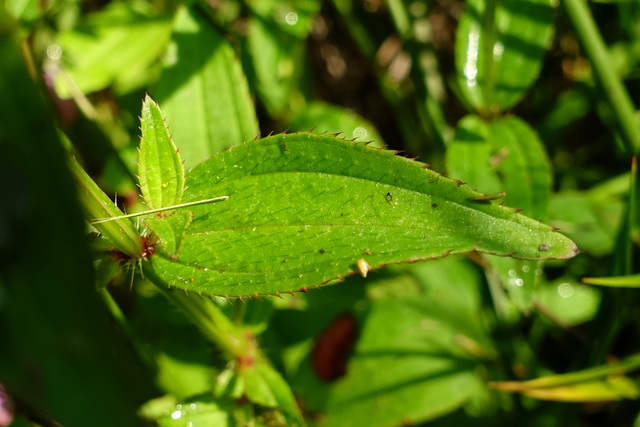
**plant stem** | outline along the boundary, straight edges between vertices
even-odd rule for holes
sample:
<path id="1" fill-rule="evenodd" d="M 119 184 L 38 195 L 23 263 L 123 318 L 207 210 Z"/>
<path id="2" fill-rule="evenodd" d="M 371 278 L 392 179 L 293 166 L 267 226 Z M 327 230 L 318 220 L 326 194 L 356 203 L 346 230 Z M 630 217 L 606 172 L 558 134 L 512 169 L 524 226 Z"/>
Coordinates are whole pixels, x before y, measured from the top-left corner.
<path id="1" fill-rule="evenodd" d="M 525 390 L 533 388 L 558 387 L 582 383 L 590 381 L 598 380 L 605 377 L 621 375 L 640 368 L 640 354 L 635 354 L 616 364 L 604 365 L 565 374 L 553 375 L 542 377 L 527 381 L 519 382 L 512 382 L 494 383 L 499 389 L 512 391 Z"/>
<path id="2" fill-rule="evenodd" d="M 246 354 L 249 345 L 248 341 L 242 333 L 224 313 L 213 302 L 190 295 L 179 289 L 172 289 L 157 275 L 148 262 L 143 262 L 143 274 L 149 280 L 173 303 L 180 308 L 184 315 L 193 322 L 208 339 L 216 344 L 229 356 L 238 358 Z"/>
<path id="3" fill-rule="evenodd" d="M 576 32 L 578 38 L 590 62 L 594 72 L 596 82 L 600 87 L 614 111 L 625 147 L 629 154 L 638 154 L 640 150 L 640 128 L 635 117 L 635 109 L 620 79 L 613 68 L 609 53 L 585 0 L 563 0 L 564 6 L 567 14 Z"/>
<path id="4" fill-rule="evenodd" d="M 245 354 L 248 347 L 248 342 L 241 332 L 221 311 L 215 304 L 205 302 L 180 291 L 170 290 L 168 285 L 158 277 L 147 261 L 142 261 L 143 273 L 164 295 L 182 310 L 186 317 L 190 319 L 204 334 L 208 338 L 229 355 L 236 358 Z M 87 174 L 75 159 L 69 159 L 69 166 L 73 175 L 80 187 L 80 199 L 85 210 L 90 217 L 121 217 L 124 215 L 117 207 Z M 142 240 L 138 232 L 128 218 L 119 218 L 111 221 L 94 224 L 97 229 L 104 235 L 120 250 L 131 257 L 142 258 Z"/>

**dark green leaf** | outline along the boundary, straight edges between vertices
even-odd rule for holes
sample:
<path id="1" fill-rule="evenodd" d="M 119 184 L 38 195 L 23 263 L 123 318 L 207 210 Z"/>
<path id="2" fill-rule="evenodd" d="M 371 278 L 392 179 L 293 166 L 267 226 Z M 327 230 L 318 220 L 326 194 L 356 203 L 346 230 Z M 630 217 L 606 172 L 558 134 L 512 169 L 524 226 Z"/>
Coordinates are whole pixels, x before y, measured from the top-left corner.
<path id="1" fill-rule="evenodd" d="M 0 35 L 0 57 L 4 63 L 0 70 L 0 92 L 4 95 L 0 107 L 0 191 L 6 199 L 0 210 L 0 336 L 0 377 L 3 385 L 28 413 L 41 424 L 56 425 L 132 426 L 142 424 L 135 414 L 137 406 L 155 393 L 150 375 L 114 326 L 114 321 L 95 289 L 89 249 L 84 238 L 85 227 L 78 203 L 76 187 L 67 168 L 66 156 L 50 115 L 23 62 L 20 49 L 8 34 Z"/>
<path id="2" fill-rule="evenodd" d="M 320 425 L 334 426 L 353 425 L 382 426 L 416 423 L 435 418 L 453 410 L 484 390 L 483 382 L 474 371 L 475 363 L 468 348 L 480 348 L 477 342 L 470 338 L 464 324 L 445 310 L 437 309 L 447 305 L 435 300 L 412 297 L 404 299 L 376 302 L 368 314 L 357 345 L 347 367 L 347 376 L 338 381 L 329 394 L 325 408 L 327 421 Z M 449 287 L 453 289 L 462 283 L 448 282 Z M 477 317 L 475 323 L 466 323 L 477 331 Z M 439 293 L 435 290 L 428 295 L 435 297 Z"/>
<path id="3" fill-rule="evenodd" d="M 255 90 L 271 115 L 277 117 L 291 111 L 296 111 L 302 108 L 304 100 L 303 95 L 299 92 L 300 86 L 299 81 L 304 74 L 303 65 L 305 58 L 306 45 L 304 41 L 284 31 L 277 25 L 270 21 L 255 17 L 248 22 L 248 49 L 253 67 L 252 71 L 255 75 Z"/>

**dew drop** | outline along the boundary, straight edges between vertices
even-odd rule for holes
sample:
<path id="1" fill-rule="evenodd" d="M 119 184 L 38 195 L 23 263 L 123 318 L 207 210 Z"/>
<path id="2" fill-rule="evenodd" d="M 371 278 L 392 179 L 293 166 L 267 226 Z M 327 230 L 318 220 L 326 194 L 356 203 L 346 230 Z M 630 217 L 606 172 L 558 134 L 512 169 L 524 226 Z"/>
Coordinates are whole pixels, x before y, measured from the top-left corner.
<path id="1" fill-rule="evenodd" d="M 568 298 L 572 296 L 574 292 L 574 289 L 572 284 L 566 282 L 559 285 L 557 290 L 559 295 L 563 298 Z"/>
<path id="2" fill-rule="evenodd" d="M 504 44 L 499 41 L 495 43 L 493 47 L 493 55 L 495 59 L 499 59 L 502 55 L 504 51 Z"/>
<path id="3" fill-rule="evenodd" d="M 523 286 L 524 282 L 523 283 L 523 279 L 519 278 L 516 278 L 514 284 L 515 282 L 515 285 L 519 287 Z"/>
<path id="4" fill-rule="evenodd" d="M 478 56 L 480 47 L 479 42 L 480 35 L 477 29 L 469 32 L 468 41 L 468 46 L 466 54 L 466 61 L 463 72 L 466 79 L 466 83 L 468 87 L 474 87 L 478 84 L 476 80 L 478 72 Z"/>
<path id="5" fill-rule="evenodd" d="M 294 25 L 298 22 L 298 14 L 294 12 L 290 12 L 286 14 L 285 18 L 285 22 L 289 25 L 293 26 Z"/>
<path id="6" fill-rule="evenodd" d="M 177 410 L 172 413 L 171 414 L 171 418 L 175 420 L 177 420 L 181 418 L 182 416 L 182 412 L 179 410 Z"/>
<path id="7" fill-rule="evenodd" d="M 353 132 L 353 137 L 357 139 L 366 139 L 368 136 L 368 132 L 366 128 L 359 126 L 360 127 L 356 127 Z"/>
<path id="8" fill-rule="evenodd" d="M 521 268 L 524 273 L 528 273 L 530 271 L 530 267 L 527 265 L 523 265 Z"/>
<path id="9" fill-rule="evenodd" d="M 54 44 L 50 44 L 46 49 L 46 55 L 48 59 L 58 61 L 61 57 L 63 52 L 62 48 L 58 45 Z"/>
<path id="10" fill-rule="evenodd" d="M 513 269 L 512 269 L 508 271 L 508 275 L 513 278 L 517 277 L 517 272 Z"/>

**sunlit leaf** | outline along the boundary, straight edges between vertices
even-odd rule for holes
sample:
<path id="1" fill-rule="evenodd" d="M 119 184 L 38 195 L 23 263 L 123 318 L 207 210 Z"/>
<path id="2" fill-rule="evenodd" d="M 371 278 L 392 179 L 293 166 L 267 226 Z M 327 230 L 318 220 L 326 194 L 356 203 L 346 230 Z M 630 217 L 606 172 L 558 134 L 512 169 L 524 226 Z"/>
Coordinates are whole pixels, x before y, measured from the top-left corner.
<path id="1" fill-rule="evenodd" d="M 505 203 L 523 210 L 536 219 L 545 220 L 547 216 L 547 208 L 551 182 L 551 171 L 545 150 L 535 133 L 526 123 L 516 117 L 486 121 L 475 115 L 468 115 L 459 122 L 454 139 L 447 149 L 447 168 L 451 175 L 484 192 L 503 194 Z M 489 261 L 500 277 L 512 300 L 521 310 L 530 311 L 533 301 L 533 293 L 538 266 L 536 262 L 491 257 Z"/>
<path id="2" fill-rule="evenodd" d="M 622 276 L 604 277 L 594 277 L 586 278 L 586 277 L 582 279 L 583 283 L 595 285 L 605 286 L 612 287 L 640 287 L 640 273 L 635 275 Z"/>
<path id="3" fill-rule="evenodd" d="M 460 20 L 457 32 L 456 47 L 456 65 L 460 90 L 470 105 L 483 114 L 489 114 L 512 107 L 524 96 L 526 91 L 536 79 L 542 65 L 542 58 L 552 36 L 553 8 L 550 0 L 506 0 L 499 2 L 480 0 L 466 1 L 466 10 Z"/>
<path id="4" fill-rule="evenodd" d="M 199 398 L 194 398 L 190 400 L 176 404 L 170 412 L 157 420 L 159 426 L 164 427 L 192 425 L 203 425 L 224 427 L 236 425 L 231 416 L 234 402 L 221 400 L 216 400 L 206 396 Z"/>
<path id="5" fill-rule="evenodd" d="M 135 10 L 123 2 L 111 3 L 103 10 L 92 15 L 80 26 L 73 30 L 60 33 L 57 41 L 61 50 L 54 49 L 53 59 L 60 59 L 69 76 L 60 73 L 56 76 L 55 85 L 56 91 L 60 97 L 67 98 L 71 97 L 74 90 L 79 90 L 84 94 L 100 90 L 112 84 L 120 91 L 125 92 L 138 87 L 145 83 L 144 79 L 154 75 L 149 72 L 150 67 L 159 57 L 170 37 L 171 22 L 168 16 L 155 16 Z"/>
<path id="6" fill-rule="evenodd" d="M 147 95 L 143 104 L 141 122 L 141 128 L 142 136 L 141 140 L 138 167 L 141 192 L 148 207 L 154 209 L 170 206 L 180 203 L 185 183 L 184 172 L 184 166 L 175 146 L 169 134 L 168 129 L 158 105 Z"/>
<path id="7" fill-rule="evenodd" d="M 253 103 L 248 90 L 248 86 L 239 61 L 232 47 L 198 8 L 182 6 L 178 11 L 175 19 L 170 47 L 166 57 L 166 64 L 156 90 L 156 97 L 162 106 L 164 113 L 171 118 L 171 132 L 179 148 L 187 169 L 191 168 L 205 159 L 234 144 L 238 144 L 255 138 L 259 132 Z"/>
<path id="8" fill-rule="evenodd" d="M 298 134 L 272 136 L 225 152 L 200 165 L 190 173 L 183 199 L 187 202 L 216 196 L 230 196 L 226 202 L 189 207 L 194 213 L 194 221 L 186 231 L 183 249 L 176 261 L 160 249 L 152 258 L 152 263 L 160 277 L 170 285 L 201 293 L 219 295 L 237 295 L 272 294 L 325 284 L 333 279 L 356 273 L 358 260 L 363 259 L 375 269 L 385 264 L 441 257 L 453 252 L 477 251 L 526 259 L 569 258 L 578 251 L 574 243 L 549 227 L 516 213 L 513 209 L 474 199 L 480 194 L 425 168 L 423 164 L 363 145 L 326 136 Z"/>

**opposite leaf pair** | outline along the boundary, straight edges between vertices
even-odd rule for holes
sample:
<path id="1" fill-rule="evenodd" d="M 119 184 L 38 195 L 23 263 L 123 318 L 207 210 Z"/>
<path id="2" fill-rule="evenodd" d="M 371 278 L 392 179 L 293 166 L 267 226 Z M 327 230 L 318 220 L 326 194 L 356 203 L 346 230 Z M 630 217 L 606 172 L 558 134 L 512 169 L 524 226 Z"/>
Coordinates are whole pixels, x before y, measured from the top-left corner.
<path id="1" fill-rule="evenodd" d="M 492 203 L 489 197 L 427 168 L 424 164 L 381 150 L 330 136 L 302 133 L 267 137 L 219 154 L 195 167 L 189 174 L 189 185 L 185 188 L 184 168 L 157 105 L 148 96 L 143 105 L 140 157 L 140 184 L 145 201 L 151 210 L 142 214 L 161 213 L 143 221 L 157 238 L 157 250 L 149 258 L 155 271 L 168 285 L 211 296 L 245 296 L 276 295 L 322 285 L 357 272 L 364 261 L 374 269 L 388 264 L 439 258 L 448 254 L 475 251 L 524 259 L 556 259 L 572 257 L 578 251 L 574 243 L 548 226 L 518 214 L 516 210 Z M 211 203 L 229 198 L 229 203 Z"/>

